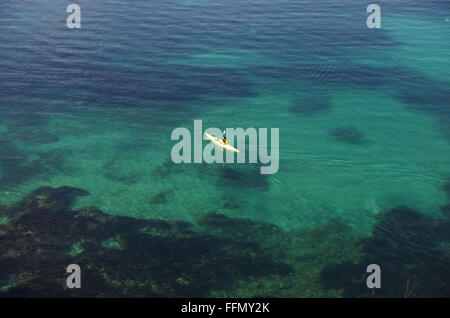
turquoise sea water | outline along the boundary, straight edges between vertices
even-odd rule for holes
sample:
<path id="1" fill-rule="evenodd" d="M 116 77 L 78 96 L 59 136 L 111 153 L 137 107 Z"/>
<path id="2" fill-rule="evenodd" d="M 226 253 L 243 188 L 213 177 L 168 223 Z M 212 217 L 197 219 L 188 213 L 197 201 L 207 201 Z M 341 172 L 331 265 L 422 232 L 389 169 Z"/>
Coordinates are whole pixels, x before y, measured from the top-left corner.
<path id="1" fill-rule="evenodd" d="M 366 1 L 233 1 L 162 1 L 106 2 L 78 1 L 82 14 L 82 29 L 69 29 L 65 26 L 67 1 L 3 1 L 0 6 L 0 209 L 4 209 L 0 219 L 6 239 L 16 235 L 15 217 L 24 211 L 9 208 L 38 188 L 67 186 L 84 190 L 87 194 L 70 201 L 71 212 L 93 206 L 109 215 L 145 221 L 186 222 L 201 239 L 198 246 L 207 247 L 213 240 L 230 239 L 235 244 L 224 250 L 211 245 L 232 269 L 218 269 L 215 256 L 205 258 L 198 267 L 192 255 L 181 255 L 176 263 L 189 265 L 184 273 L 163 271 L 174 264 L 165 258 L 175 252 L 167 247 L 151 270 L 168 279 L 164 283 L 132 273 L 115 279 L 119 296 L 176 296 L 371 297 L 365 283 L 365 269 L 369 263 L 380 264 L 387 283 L 379 292 L 380 296 L 401 297 L 409 274 L 413 278 L 412 295 L 418 297 L 448 296 L 449 266 L 450 91 L 450 7 L 446 1 L 377 1 L 382 9 L 382 29 L 366 28 Z M 261 175 L 255 164 L 173 164 L 169 155 L 175 142 L 169 138 L 175 127 L 192 128 L 195 119 L 202 119 L 204 128 L 280 128 L 280 169 L 275 175 Z M 0 291 L 21 296 L 41 296 L 43 291 L 31 284 L 25 273 L 33 272 L 39 282 L 39 266 L 14 270 L 10 247 L 3 246 L 0 263 L 9 268 L 0 273 Z M 125 224 L 105 240 L 88 237 L 99 244 L 95 256 L 111 250 L 119 264 L 130 263 L 132 250 Z M 73 264 L 93 257 L 85 241 L 75 242 L 55 236 L 55 253 L 64 253 Z M 257 249 L 234 255 L 241 244 L 261 244 Z M 200 289 L 196 276 L 203 274 L 211 282 Z M 168 233 L 182 245 L 191 242 L 185 236 Z M 110 265 L 109 278 L 125 269 Z M 101 295 L 102 284 L 92 284 L 92 293 Z M 146 240 L 133 239 L 133 244 L 145 248 Z M 29 249 L 16 257 L 26 259 L 33 253 Z M 256 266 L 240 266 L 243 257 Z M 42 213 L 42 227 L 50 226 Z M 148 285 L 136 294 L 133 288 Z M 121 286 L 126 279 L 133 287 Z M 216 277 L 227 276 L 226 284 Z M 59 295 L 54 289 L 47 296 Z"/>

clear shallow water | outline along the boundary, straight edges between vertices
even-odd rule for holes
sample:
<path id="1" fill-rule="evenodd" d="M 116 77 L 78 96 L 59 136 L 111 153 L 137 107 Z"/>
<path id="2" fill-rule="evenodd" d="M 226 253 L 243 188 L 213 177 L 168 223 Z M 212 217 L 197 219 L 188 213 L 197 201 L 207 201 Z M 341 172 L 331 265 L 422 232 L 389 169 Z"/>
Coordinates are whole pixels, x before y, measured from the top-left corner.
<path id="1" fill-rule="evenodd" d="M 387 296 L 401 295 L 400 288 L 410 273 L 418 276 L 415 296 L 446 296 L 444 287 L 432 285 L 448 272 L 448 244 L 445 235 L 431 247 L 425 243 L 435 230 L 448 235 L 449 128 L 449 7 L 446 2 L 391 1 L 379 3 L 382 8 L 382 30 L 367 30 L 365 5 L 354 1 L 267 1 L 135 1 L 133 5 L 116 1 L 97 3 L 78 1 L 82 9 L 82 29 L 70 30 L 65 27 L 65 4 L 46 1 L 3 2 L 0 41 L 0 146 L 0 204 L 11 205 L 41 186 L 72 186 L 90 193 L 73 201 L 72 210 L 93 205 L 107 214 L 149 220 L 186 221 L 211 236 L 233 235 L 243 218 L 276 226 L 287 236 L 249 235 L 247 239 L 258 241 L 263 237 L 274 246 L 286 246 L 287 256 L 269 255 L 293 267 L 300 285 L 283 285 L 283 274 L 269 272 L 249 284 L 252 273 L 236 278 L 231 285 L 208 289 L 202 296 L 369 296 L 363 291 L 352 295 L 353 284 L 365 271 L 366 261 L 379 262 L 395 277 L 395 284 L 380 292 Z M 280 129 L 280 170 L 276 175 L 262 176 L 253 165 L 171 165 L 171 131 L 177 127 L 192 128 L 194 119 L 203 119 L 203 127 L 275 127 Z M 212 213 L 238 219 L 228 234 L 198 224 L 199 220 Z M 328 277 L 347 272 L 348 279 L 338 283 Z M 388 238 L 393 245 L 375 243 Z M 440 224 L 437 229 L 426 227 L 432 222 Z M 407 252 L 399 259 L 398 246 Z M 411 229 L 409 221 L 419 220 Z M 368 249 L 379 248 L 373 256 Z"/>

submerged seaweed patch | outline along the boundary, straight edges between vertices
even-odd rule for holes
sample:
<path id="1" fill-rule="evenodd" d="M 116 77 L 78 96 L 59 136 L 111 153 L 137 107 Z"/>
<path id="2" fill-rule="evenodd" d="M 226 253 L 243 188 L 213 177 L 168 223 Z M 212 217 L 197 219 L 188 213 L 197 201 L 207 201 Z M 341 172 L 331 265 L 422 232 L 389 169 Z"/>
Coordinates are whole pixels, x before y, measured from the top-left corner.
<path id="1" fill-rule="evenodd" d="M 328 111 L 332 108 L 332 104 L 330 98 L 325 96 L 310 96 L 295 100 L 291 105 L 291 111 L 296 114 L 304 116 L 316 115 Z"/>
<path id="2" fill-rule="evenodd" d="M 0 181 L 1 187 L 7 189 L 9 184 L 20 184 L 30 178 L 34 174 L 36 173 L 34 169 L 27 162 L 27 156 L 21 152 L 15 147 L 9 143 L 3 140 L 0 140 L 0 147 L 2 151 L 0 153 L 0 166 L 8 168 L 4 169 Z"/>
<path id="3" fill-rule="evenodd" d="M 137 181 L 136 180 L 138 176 L 135 171 L 125 171 L 121 166 L 121 169 L 117 169 L 115 166 L 119 158 L 118 156 L 114 156 L 114 158 L 103 165 L 101 168 L 107 170 L 104 174 L 105 177 L 110 180 L 120 182 L 127 185 L 131 185 L 136 183 Z"/>
<path id="4" fill-rule="evenodd" d="M 107 179 L 115 181 L 122 183 L 126 185 L 131 185 L 136 183 L 136 177 L 134 176 L 121 176 L 120 174 L 109 172 L 107 172 L 104 174 Z"/>
<path id="5" fill-rule="evenodd" d="M 450 89 L 447 83 L 432 79 L 426 76 L 416 72 L 401 70 L 397 70 L 394 74 L 398 82 L 409 84 L 407 85 L 401 85 L 396 91 L 396 95 L 406 103 L 417 109 L 428 111 L 437 116 L 437 119 L 446 125 L 443 127 L 448 127 L 450 106 L 448 99 L 450 93 Z M 446 134 L 450 133 L 447 129 Z"/>
<path id="6" fill-rule="evenodd" d="M 443 188 L 446 193 L 449 199 L 450 197 L 450 179 L 444 184 Z"/>
<path id="7" fill-rule="evenodd" d="M 239 170 L 235 168 L 225 166 L 218 170 L 218 174 L 217 183 L 220 186 L 257 189 L 263 191 L 267 191 L 270 187 L 270 183 L 267 175 L 260 174 L 259 170 L 253 169 Z"/>
<path id="8" fill-rule="evenodd" d="M 64 173 L 65 167 L 65 158 L 68 154 L 66 150 L 56 149 L 48 151 L 29 153 L 21 151 L 11 143 L 4 140 L 0 139 L 0 167 L 5 167 L 5 168 L 0 175 L 0 189 L 9 189 L 9 185 L 19 185 L 38 176 L 43 179 L 48 179 L 54 175 Z"/>
<path id="9" fill-rule="evenodd" d="M 39 144 L 45 144 L 54 143 L 58 141 L 58 136 L 46 131 L 40 127 L 19 126 L 14 128 L 14 134 L 11 130 L 6 133 L 5 137 L 16 142 L 21 142 L 32 145 Z"/>
<path id="10" fill-rule="evenodd" d="M 224 289 L 231 288 L 236 280 L 245 279 L 250 273 L 256 277 L 272 274 L 287 275 L 291 270 L 290 266 L 272 258 L 256 243 L 192 232 L 189 226 L 178 223 L 153 220 L 139 220 L 126 217 L 109 216 L 94 208 L 75 210 L 68 210 L 69 205 L 76 196 L 87 194 L 82 190 L 68 187 L 56 188 L 45 187 L 37 190 L 11 208 L 12 220 L 0 229 L 0 277 L 4 278 L 13 275 L 20 275 L 14 286 L 4 292 L 3 296 L 23 297 L 29 296 L 207 296 L 212 289 Z M 64 273 L 65 266 L 74 262 L 81 266 L 84 276 L 84 288 L 77 290 L 69 290 L 63 287 L 64 277 L 56 273 Z M 156 232 L 164 232 L 166 235 L 152 235 Z M 70 253 L 76 245 L 78 253 Z"/>
<path id="11" fill-rule="evenodd" d="M 152 174 L 155 178 L 162 179 L 170 177 L 173 174 L 177 174 L 185 172 L 185 170 L 182 165 L 179 165 L 175 164 L 170 158 L 166 160 L 165 160 L 163 164 L 159 165 L 152 173 Z"/>
<path id="12" fill-rule="evenodd" d="M 450 256 L 441 243 L 450 241 L 450 223 L 448 219 L 444 220 L 434 219 L 409 208 L 400 206 L 395 208 L 388 212 L 379 216 L 379 220 L 374 229 L 372 237 L 360 240 L 359 245 L 364 254 L 360 262 L 345 262 L 329 266 L 322 271 L 321 281 L 326 288 L 343 289 L 343 297 L 369 297 L 370 292 L 365 286 L 365 270 L 368 264 L 378 264 L 381 268 L 383 279 L 382 288 L 375 291 L 379 297 L 403 297 L 408 276 L 413 277 L 409 297 L 450 297 L 450 284 L 447 278 L 450 276 Z"/>
<path id="13" fill-rule="evenodd" d="M 442 207 L 441 208 L 443 214 L 448 218 L 450 218 L 450 204 L 448 204 Z"/>
<path id="14" fill-rule="evenodd" d="M 233 196 L 223 195 L 223 202 L 222 207 L 228 209 L 232 210 L 235 209 L 239 209 L 241 206 L 235 196 Z"/>
<path id="15" fill-rule="evenodd" d="M 448 296 L 448 281 L 428 280 L 436 273 L 443 278 L 448 277 L 448 254 L 443 243 L 450 240 L 449 220 L 436 220 L 404 207 L 400 207 L 380 216 L 372 237 L 362 239 L 355 235 L 350 227 L 340 219 L 333 219 L 310 228 L 291 231 L 284 231 L 270 223 L 256 222 L 246 218 L 231 218 L 223 214 L 210 213 L 201 217 L 195 227 L 185 222 L 171 222 L 160 220 L 141 220 L 128 217 L 107 215 L 94 207 L 71 211 L 70 207 L 75 197 L 88 194 L 84 190 L 68 187 L 55 188 L 45 187 L 36 190 L 15 205 L 5 208 L 12 219 L 0 227 L 0 297 L 194 297 L 253 297 L 257 296 L 286 297 L 319 297 L 348 296 L 369 297 L 370 293 L 365 286 L 365 265 L 373 263 L 382 265 L 384 286 L 379 295 L 400 297 L 406 274 L 411 273 L 413 278 L 412 296 Z M 65 267 L 73 263 L 79 264 L 82 271 L 83 289 L 70 290 L 65 287 Z"/>
<path id="16" fill-rule="evenodd" d="M 117 107 L 142 106 L 148 107 L 148 104 L 141 101 L 152 101 L 152 107 L 168 109 L 183 109 L 189 107 L 190 103 L 202 97 L 217 94 L 245 97 L 254 95 L 251 85 L 247 79 L 238 72 L 226 68 L 214 67 L 206 67 L 182 65 L 162 65 L 153 64 L 147 65 L 145 74 L 141 72 L 136 73 L 134 69 L 126 69 L 103 66 L 96 66 L 85 72 L 83 79 L 89 88 L 90 82 L 96 90 L 90 91 L 86 103 L 94 103 L 103 107 L 109 107 L 113 105 Z M 134 98 L 124 100 L 124 96 L 133 96 Z"/>
<path id="17" fill-rule="evenodd" d="M 174 191 L 172 190 L 165 190 L 153 196 L 151 200 L 150 199 L 150 203 L 155 204 L 164 204 L 168 202 L 167 195 L 171 194 Z"/>
<path id="18" fill-rule="evenodd" d="M 352 127 L 339 127 L 341 128 L 336 128 L 332 130 L 329 132 L 330 136 L 331 136 L 337 140 L 348 144 L 361 145 L 365 143 L 366 141 L 364 134 L 357 130 L 356 128 Z"/>

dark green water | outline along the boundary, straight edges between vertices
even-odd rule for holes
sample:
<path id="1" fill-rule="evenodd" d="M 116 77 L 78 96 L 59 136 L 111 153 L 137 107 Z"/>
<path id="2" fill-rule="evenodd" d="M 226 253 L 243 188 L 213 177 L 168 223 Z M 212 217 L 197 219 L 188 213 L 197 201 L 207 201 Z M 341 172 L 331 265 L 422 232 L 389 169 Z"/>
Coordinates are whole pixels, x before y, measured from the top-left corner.
<path id="1" fill-rule="evenodd" d="M 66 1 L 5 1 L 0 4 L 0 225 L 0 291 L 6 296 L 175 296 L 371 297 L 365 283 L 367 264 L 380 264 L 383 282 L 377 296 L 402 297 L 408 277 L 412 276 L 411 297 L 448 297 L 450 266 L 449 242 L 450 150 L 450 38 L 450 7 L 447 1 L 377 1 L 382 10 L 382 29 L 367 29 L 367 1 L 299 1 L 293 0 L 207 1 L 81 1 L 82 29 L 66 28 Z M 177 127 L 193 128 L 193 121 L 201 118 L 204 127 L 280 128 L 280 169 L 275 175 L 261 175 L 257 166 L 250 164 L 172 164 L 170 133 Z M 87 274 L 82 291 L 60 289 L 67 264 L 78 263 Z"/>

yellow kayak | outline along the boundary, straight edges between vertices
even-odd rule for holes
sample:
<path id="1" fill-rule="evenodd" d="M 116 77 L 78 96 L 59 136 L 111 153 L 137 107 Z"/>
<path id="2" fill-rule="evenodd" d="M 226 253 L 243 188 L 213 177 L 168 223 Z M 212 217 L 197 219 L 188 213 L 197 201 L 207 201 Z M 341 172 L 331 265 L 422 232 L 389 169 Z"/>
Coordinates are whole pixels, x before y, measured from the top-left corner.
<path id="1" fill-rule="evenodd" d="M 226 144 L 224 144 L 222 140 L 211 135 L 207 133 L 205 133 L 205 136 L 212 142 L 219 147 L 224 149 L 227 150 L 239 153 L 239 150 L 230 145 Z"/>

